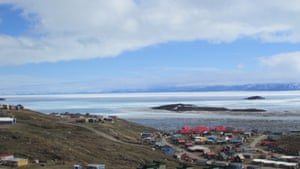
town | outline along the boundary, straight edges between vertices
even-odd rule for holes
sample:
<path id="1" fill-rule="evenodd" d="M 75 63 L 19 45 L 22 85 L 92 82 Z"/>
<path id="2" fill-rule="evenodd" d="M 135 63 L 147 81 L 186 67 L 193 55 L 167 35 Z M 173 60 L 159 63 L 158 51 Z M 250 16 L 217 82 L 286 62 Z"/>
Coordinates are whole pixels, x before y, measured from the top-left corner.
<path id="1" fill-rule="evenodd" d="M 167 155 L 172 156 L 182 162 L 189 164 L 181 168 L 192 168 L 191 164 L 208 169 L 222 168 L 223 169 L 240 169 L 245 168 L 249 169 L 270 168 L 299 168 L 300 158 L 300 149 L 299 142 L 300 131 L 292 131 L 288 133 L 274 132 L 264 132 L 262 133 L 255 129 L 248 131 L 237 130 L 231 127 L 217 126 L 210 128 L 203 126 L 193 128 L 189 126 L 183 126 L 180 130 L 171 132 L 159 132 L 157 133 L 145 132 L 141 134 L 141 138 L 144 144 L 148 144 L 153 145 L 153 150 L 158 150 Z M 297 145 L 292 149 L 283 144 L 281 145 L 278 140 L 282 137 L 293 138 L 297 137 L 296 143 Z"/>
<path id="2" fill-rule="evenodd" d="M 162 131 L 154 129 L 151 131 L 144 131 L 138 136 L 140 140 L 140 145 L 147 146 L 153 151 L 157 151 L 169 157 L 177 159 L 178 165 L 175 169 L 196 169 L 198 168 L 213 169 L 217 168 L 222 169 L 239 169 L 280 168 L 295 169 L 299 168 L 300 158 L 300 147 L 299 143 L 300 131 L 292 131 L 285 133 L 281 132 L 261 131 L 254 129 L 247 131 L 225 126 L 218 126 L 208 127 L 204 126 L 192 127 L 187 125 L 175 131 Z M 89 127 L 87 124 L 103 125 L 105 124 L 114 125 L 118 124 L 119 120 L 117 116 L 113 115 L 103 115 L 72 113 L 66 112 L 64 113 L 51 113 L 49 116 L 60 119 L 62 123 L 66 123 L 85 128 L 91 131 L 95 131 L 95 129 Z M 0 166 L 13 167 L 20 167 L 29 166 L 33 164 L 38 164 L 42 166 L 46 165 L 43 160 L 35 159 L 27 159 L 27 157 L 17 157 L 13 154 L 4 154 L 0 151 Z M 20 105 L 0 105 L 1 114 L 0 123 L 2 128 L 12 127 L 18 123 L 18 119 L 14 117 L 12 112 L 16 112 L 24 110 L 24 106 Z M 165 162 L 150 159 L 145 163 L 141 163 L 135 168 L 140 169 L 164 169 L 168 168 Z M 72 169 L 105 169 L 106 165 L 99 160 L 99 164 L 74 164 Z M 118 138 L 112 137 L 105 135 L 108 139 L 122 143 Z M 287 138 L 286 142 L 282 141 Z"/>

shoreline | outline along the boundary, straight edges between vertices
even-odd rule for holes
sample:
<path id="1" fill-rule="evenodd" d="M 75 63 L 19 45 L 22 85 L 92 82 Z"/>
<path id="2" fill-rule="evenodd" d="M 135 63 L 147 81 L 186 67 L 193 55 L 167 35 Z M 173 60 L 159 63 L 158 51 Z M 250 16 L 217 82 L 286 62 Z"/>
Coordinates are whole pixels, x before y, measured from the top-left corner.
<path id="1" fill-rule="evenodd" d="M 280 111 L 274 112 L 275 111 L 260 112 L 262 113 L 256 112 L 252 113 L 246 112 L 236 112 L 220 111 L 212 112 L 208 111 L 176 112 L 164 110 L 154 110 L 150 108 L 145 108 L 141 109 L 130 110 L 131 113 L 132 111 L 139 112 L 147 112 L 151 115 L 135 117 L 121 117 L 129 121 L 141 124 L 145 126 L 153 127 L 162 130 L 178 130 L 184 126 L 189 125 L 194 127 L 201 126 L 214 127 L 212 126 L 222 125 L 246 130 L 249 129 L 257 129 L 261 131 L 287 132 L 293 130 L 300 130 L 300 112 L 284 112 Z"/>
<path id="2" fill-rule="evenodd" d="M 166 118 L 174 118 L 178 117 L 185 118 L 220 118 L 218 119 L 227 118 L 232 118 L 234 119 L 245 118 L 258 119 L 256 120 L 268 118 L 271 120 L 300 120 L 300 111 L 271 111 L 259 112 L 253 111 L 255 112 L 247 111 L 248 112 L 242 111 L 178 111 L 178 112 L 166 110 L 147 108 L 134 108 L 136 109 L 130 108 L 132 109 L 123 109 L 124 112 L 127 112 L 128 116 L 127 118 L 143 118 L 152 117 L 148 115 L 153 115 L 153 117 Z M 135 115 L 139 116 L 137 117 L 129 117 Z M 143 116 L 143 114 L 147 114 L 144 117 Z M 129 114 L 131 113 L 132 115 Z"/>
<path id="3" fill-rule="evenodd" d="M 299 127 L 300 120 L 273 120 L 263 119 L 259 120 L 247 119 L 212 119 L 190 118 L 184 118 L 186 119 L 178 118 L 173 118 L 169 119 L 125 119 L 128 121 L 140 124 L 144 126 L 151 127 L 161 130 L 178 130 L 184 126 L 187 125 L 194 127 L 201 126 L 205 126 L 210 127 L 222 125 L 222 126 L 231 127 L 238 129 L 245 130 L 257 129 L 262 132 L 270 131 L 275 132 L 286 132 L 294 130 L 300 130 L 300 125 Z"/>

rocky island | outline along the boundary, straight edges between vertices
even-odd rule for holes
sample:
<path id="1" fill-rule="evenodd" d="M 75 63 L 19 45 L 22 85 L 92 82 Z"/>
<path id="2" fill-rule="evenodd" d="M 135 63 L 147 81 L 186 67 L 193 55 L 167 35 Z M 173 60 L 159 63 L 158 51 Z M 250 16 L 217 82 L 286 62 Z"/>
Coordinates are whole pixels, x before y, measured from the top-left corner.
<path id="1" fill-rule="evenodd" d="M 191 104 L 185 104 L 179 103 L 177 104 L 171 104 L 154 107 L 152 107 L 152 109 L 161 110 L 165 110 L 178 112 L 189 111 L 237 111 L 254 112 L 264 112 L 267 110 L 261 109 L 252 108 L 242 109 L 231 109 L 223 107 L 201 107 Z"/>
<path id="2" fill-rule="evenodd" d="M 265 98 L 261 96 L 251 96 L 244 99 L 248 100 L 264 100 Z"/>

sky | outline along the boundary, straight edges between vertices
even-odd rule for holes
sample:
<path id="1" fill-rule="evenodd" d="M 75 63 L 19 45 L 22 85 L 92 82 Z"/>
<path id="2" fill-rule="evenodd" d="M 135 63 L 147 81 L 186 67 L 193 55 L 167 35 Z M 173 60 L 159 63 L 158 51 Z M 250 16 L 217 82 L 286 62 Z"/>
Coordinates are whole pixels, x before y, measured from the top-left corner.
<path id="1" fill-rule="evenodd" d="M 165 0 L 66 0 L 62 1 L 54 0 L 0 0 L 0 75 L 2 79 L 0 86 L 0 94 L 56 93 L 101 92 L 107 92 L 117 90 L 135 90 L 155 88 L 244 84 L 267 83 L 300 83 L 300 2 L 296 0 Z"/>

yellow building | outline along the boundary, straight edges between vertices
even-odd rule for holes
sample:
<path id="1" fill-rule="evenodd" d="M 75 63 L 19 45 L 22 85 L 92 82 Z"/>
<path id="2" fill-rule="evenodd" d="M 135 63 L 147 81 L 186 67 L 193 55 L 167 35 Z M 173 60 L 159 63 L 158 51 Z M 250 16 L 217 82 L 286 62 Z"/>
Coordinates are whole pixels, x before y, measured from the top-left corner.
<path id="1" fill-rule="evenodd" d="M 19 158 L 16 158 L 6 161 L 6 165 L 8 166 L 15 167 L 19 167 L 28 165 L 28 160 L 26 159 Z"/>

